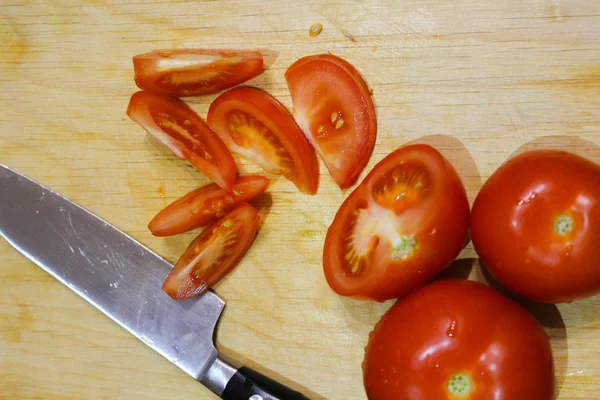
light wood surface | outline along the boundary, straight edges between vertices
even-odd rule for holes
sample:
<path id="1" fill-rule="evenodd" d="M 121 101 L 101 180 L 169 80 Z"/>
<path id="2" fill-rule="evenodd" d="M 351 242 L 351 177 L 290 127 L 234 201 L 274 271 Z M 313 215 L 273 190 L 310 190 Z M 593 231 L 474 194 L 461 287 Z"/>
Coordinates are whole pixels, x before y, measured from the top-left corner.
<path id="1" fill-rule="evenodd" d="M 425 142 L 437 146 L 454 164 L 465 181 L 471 202 L 485 179 L 510 155 L 526 147 L 555 147 L 573 151 L 600 162 L 600 2 L 588 0 L 555 0 L 255 1 L 39 1 L 3 0 L 0 5 L 0 161 L 64 194 L 135 237 L 174 262 L 194 235 L 165 239 L 151 237 L 145 225 L 161 207 L 208 180 L 184 162 L 178 160 L 125 116 L 125 108 L 134 90 L 131 56 L 158 48 L 257 48 L 268 50 L 270 68 L 249 83 L 271 91 L 287 105 L 292 105 L 282 73 L 300 56 L 329 51 L 350 61 L 360 70 L 373 90 L 379 124 L 377 147 L 365 172 L 394 148 L 409 142 Z M 224 352 L 263 371 L 275 373 L 316 399 L 365 399 L 360 368 L 368 333 L 390 303 L 357 302 L 335 296 L 324 280 L 320 260 L 325 231 L 344 197 L 321 164 L 321 187 L 314 198 L 297 192 L 291 183 L 279 177 L 261 202 L 265 222 L 251 251 L 235 271 L 215 289 L 228 303 L 218 330 L 217 343 Z M 209 391 L 142 344 L 0 240 L 0 399 L 212 399 Z M 533 308 L 553 339 L 559 399 L 594 399 L 600 397 L 600 296 L 566 305 Z M 191 99 L 190 104 L 204 117 L 214 96 Z M 475 254 L 470 245 L 461 255 L 460 268 L 470 268 Z M 318 37 L 309 37 L 309 27 L 318 22 L 325 27 Z M 242 172 L 260 171 L 242 162 Z M 476 267 L 470 276 L 482 276 Z"/>

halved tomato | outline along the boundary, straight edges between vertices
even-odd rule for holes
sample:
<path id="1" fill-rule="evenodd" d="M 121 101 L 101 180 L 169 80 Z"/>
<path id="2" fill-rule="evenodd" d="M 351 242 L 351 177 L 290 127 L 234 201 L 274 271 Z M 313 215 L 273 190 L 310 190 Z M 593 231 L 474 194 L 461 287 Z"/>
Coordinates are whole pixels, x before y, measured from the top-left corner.
<path id="1" fill-rule="evenodd" d="M 276 174 L 281 174 L 294 183 L 300 191 L 314 195 L 318 187 L 318 163 L 315 152 L 285 106 L 265 91 L 249 87 L 239 87 L 226 92 L 213 101 L 209 109 L 207 121 L 231 151 L 258 164 L 267 171 Z"/>
<path id="2" fill-rule="evenodd" d="M 203 226 L 224 215 L 238 203 L 249 200 L 264 192 L 270 183 L 270 179 L 257 175 L 239 176 L 233 187 L 232 195 L 214 184 L 210 184 L 193 190 L 161 210 L 151 221 L 148 226 L 154 236 L 170 236 L 182 233 Z"/>
<path id="3" fill-rule="evenodd" d="M 220 138 L 216 135 L 202 118 L 183 102 L 163 95 L 141 91 L 132 95 L 127 111 L 127 115 L 146 130 L 150 134 L 155 137 L 168 147 L 177 157 L 183 160 L 188 160 L 215 183 L 227 191 L 231 191 L 236 175 L 236 166 L 231 154 Z"/>
<path id="4" fill-rule="evenodd" d="M 202 294 L 235 268 L 250 247 L 256 235 L 259 220 L 258 211 L 247 203 L 243 202 L 238 205 L 230 212 L 204 230 L 189 246 L 165 280 L 162 287 L 165 292 L 175 300 L 184 300 Z"/>
<path id="5" fill-rule="evenodd" d="M 435 149 L 426 145 L 411 145 L 397 149 L 377 164 L 364 180 L 342 204 L 327 232 L 324 248 L 323 260 L 325 277 L 331 288 L 340 295 L 362 298 L 370 298 L 381 301 L 403 296 L 424 284 L 453 261 L 466 243 L 469 224 L 469 205 L 464 186 L 455 170 L 448 160 Z"/>
<path id="6" fill-rule="evenodd" d="M 134 56 L 133 60 L 136 85 L 142 89 L 177 97 L 205 95 L 218 92 L 244 82 L 260 74 L 263 69 L 263 58 L 260 51 L 236 50 L 200 49 L 174 49 L 170 50 L 158 50 Z"/>
<path id="7" fill-rule="evenodd" d="M 377 127 L 376 116 L 369 89 L 362 77 L 350 63 L 331 54 L 321 54 L 302 58 L 289 67 L 285 75 L 292 98 L 295 119 L 311 143 L 324 161 L 332 177 L 342 189 L 352 186 L 367 163 L 371 155 L 375 144 Z"/>

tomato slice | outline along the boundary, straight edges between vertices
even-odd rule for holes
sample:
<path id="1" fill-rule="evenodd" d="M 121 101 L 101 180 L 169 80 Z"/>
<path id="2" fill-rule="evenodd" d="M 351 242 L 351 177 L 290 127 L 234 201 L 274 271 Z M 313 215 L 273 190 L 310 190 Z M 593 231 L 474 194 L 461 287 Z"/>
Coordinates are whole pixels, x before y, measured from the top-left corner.
<path id="1" fill-rule="evenodd" d="M 302 58 L 289 67 L 285 75 L 292 98 L 295 119 L 326 165 L 332 177 L 342 189 L 352 186 L 367 163 L 372 153 L 375 144 L 377 127 L 376 116 L 369 89 L 362 77 L 349 62 L 330 54 L 321 54 Z"/>
<path id="2" fill-rule="evenodd" d="M 133 60 L 136 84 L 141 89 L 177 97 L 206 95 L 230 88 L 246 81 L 260 74 L 263 69 L 263 58 L 260 51 L 204 49 L 173 49 L 171 50 L 158 50 L 134 56 Z"/>
<path id="3" fill-rule="evenodd" d="M 214 182 L 225 190 L 231 191 L 236 175 L 236 166 L 231 154 L 223 142 L 211 129 L 204 120 L 182 101 L 176 100 L 163 95 L 141 91 L 132 95 L 127 111 L 128 116 L 169 148 L 178 158 L 189 161 Z"/>
<path id="4" fill-rule="evenodd" d="M 411 145 L 397 149 L 377 164 L 364 180 L 342 204 L 327 232 L 324 248 L 323 263 L 325 276 L 331 288 L 340 295 L 362 298 L 370 298 L 381 301 L 402 296 L 421 286 L 453 261 L 462 249 L 467 237 L 469 222 L 469 205 L 464 186 L 451 163 L 432 147 L 425 145 Z"/>
<path id="5" fill-rule="evenodd" d="M 215 184 L 210 184 L 193 190 L 169 205 L 158 213 L 151 221 L 148 227 L 154 236 L 170 236 L 189 231 L 208 224 L 215 219 L 223 216 L 237 204 L 241 202 L 248 201 L 265 191 L 271 181 L 267 178 L 256 175 L 240 176 L 234 185 L 232 195 Z"/>
<path id="6" fill-rule="evenodd" d="M 234 269 L 250 247 L 256 235 L 259 220 L 258 211 L 247 203 L 242 202 L 226 215 L 205 229 L 189 246 L 165 280 L 162 287 L 165 292 L 175 300 L 184 300 L 202 294 Z"/>
<path id="7" fill-rule="evenodd" d="M 239 87 L 226 92 L 213 101 L 209 109 L 207 121 L 231 151 L 258 164 L 267 171 L 276 174 L 281 174 L 294 183 L 300 191 L 311 194 L 316 194 L 318 186 L 318 162 L 314 150 L 301 131 L 290 112 L 276 99 L 265 91 L 249 87 Z"/>

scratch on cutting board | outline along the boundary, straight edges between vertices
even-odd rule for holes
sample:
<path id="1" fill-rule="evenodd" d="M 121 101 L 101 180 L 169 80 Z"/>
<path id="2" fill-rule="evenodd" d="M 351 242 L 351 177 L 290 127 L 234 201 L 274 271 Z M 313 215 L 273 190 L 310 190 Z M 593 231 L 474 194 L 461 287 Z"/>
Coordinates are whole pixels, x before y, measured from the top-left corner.
<path id="1" fill-rule="evenodd" d="M 525 144 L 525 138 L 524 138 L 522 133 L 517 127 L 512 116 L 511 117 L 511 113 L 507 107 L 504 107 L 504 109 L 512 128 L 518 141 L 519 141 L 519 145 L 522 146 Z M 518 124 L 521 125 L 522 127 L 522 124 Z"/>
<path id="2" fill-rule="evenodd" d="M 352 42 L 357 42 L 356 38 L 345 29 L 347 28 L 342 27 L 338 21 L 339 12 L 341 7 L 339 5 L 336 11 L 335 16 L 336 17 L 331 18 L 324 12 L 322 10 L 318 10 L 319 14 L 322 16 L 336 28 L 341 34 Z"/>
<path id="3" fill-rule="evenodd" d="M 562 8 L 561 7 L 561 0 L 552 0 L 551 4 L 548 7 L 548 12 L 553 19 L 558 22 L 563 21 L 565 18 L 565 13 L 564 13 Z"/>

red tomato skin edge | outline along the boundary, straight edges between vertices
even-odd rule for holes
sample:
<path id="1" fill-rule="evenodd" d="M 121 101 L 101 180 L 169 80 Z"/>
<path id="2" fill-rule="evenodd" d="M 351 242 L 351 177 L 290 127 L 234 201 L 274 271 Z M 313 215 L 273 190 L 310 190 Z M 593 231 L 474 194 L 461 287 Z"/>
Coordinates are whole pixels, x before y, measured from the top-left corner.
<path id="1" fill-rule="evenodd" d="M 264 70 L 264 59 L 262 53 L 258 50 L 228 49 L 160 49 L 149 52 L 136 55 L 132 58 L 134 69 L 134 80 L 136 84 L 140 89 L 176 97 L 190 97 L 207 95 L 216 93 L 233 87 L 243 83 L 261 74 Z M 152 67 L 157 56 L 166 55 L 188 54 L 195 53 L 211 55 L 217 55 L 224 54 L 230 57 L 237 55 L 242 56 L 246 67 L 243 73 L 234 74 L 229 81 L 222 80 L 223 84 L 196 90 L 188 93 L 184 93 L 180 90 L 167 89 L 159 86 L 155 83 L 168 73 L 172 73 L 176 69 L 171 69 L 160 72 L 156 72 L 144 73 L 143 71 Z"/>
<path id="2" fill-rule="evenodd" d="M 374 166 L 370 172 L 346 199 L 339 208 L 326 234 L 323 252 L 323 268 L 325 277 L 331 289 L 339 295 L 362 301 L 373 300 L 381 302 L 405 296 L 419 289 L 454 261 L 467 242 L 470 222 L 470 207 L 465 187 L 454 166 L 436 149 L 426 144 L 417 144 L 400 147 L 391 153 Z M 458 204 L 455 214 L 440 216 L 446 223 L 441 225 L 453 230 L 452 237 L 456 236 L 455 250 L 440 263 L 440 268 L 419 275 L 417 279 L 410 282 L 401 281 L 394 283 L 396 279 L 392 277 L 387 282 L 389 287 L 384 290 L 376 286 L 359 292 L 340 286 L 335 274 L 341 273 L 338 266 L 343 260 L 338 258 L 337 251 L 338 231 L 344 228 L 344 216 L 351 214 L 351 210 L 345 209 L 354 204 L 353 197 L 369 196 L 365 188 L 372 180 L 384 175 L 389 163 L 395 165 L 394 158 L 404 159 L 402 151 L 410 147 L 415 153 L 426 152 L 441 158 L 443 168 L 450 181 L 447 185 L 452 189 L 447 195 L 451 194 L 453 201 Z"/>
<path id="3" fill-rule="evenodd" d="M 182 160 L 187 160 L 210 179 L 225 190 L 231 193 L 237 174 L 236 164 L 229 150 L 220 138 L 198 114 L 182 101 L 163 95 L 142 91 L 138 91 L 132 95 L 126 112 L 128 116 L 148 133 L 169 148 L 175 156 Z M 178 141 L 174 140 L 156 124 L 146 105 L 149 100 L 157 100 L 167 105 L 176 107 L 182 112 L 189 112 L 189 116 L 195 119 L 210 132 L 211 146 L 216 147 L 222 161 L 221 165 L 213 164 L 198 156 L 188 149 Z"/>
<path id="4" fill-rule="evenodd" d="M 201 187 L 189 192 L 164 208 L 149 222 L 148 228 L 154 236 L 161 237 L 171 236 L 187 232 L 200 227 L 205 226 L 219 218 L 214 214 L 205 215 L 202 210 L 195 211 L 184 206 L 197 200 L 214 198 L 230 196 L 236 201 L 218 211 L 225 214 L 241 202 L 251 200 L 265 191 L 272 180 L 259 175 L 247 175 L 245 176 L 240 176 L 234 185 L 232 195 L 214 183 Z M 169 221 L 171 214 L 178 211 L 187 215 L 182 215 L 183 220 L 175 224 Z M 240 192 L 239 196 L 234 193 Z"/>
<path id="5" fill-rule="evenodd" d="M 373 102 L 371 90 L 366 83 L 363 77 L 354 66 L 345 60 L 332 54 L 318 54 L 311 56 L 307 56 L 298 60 L 289 67 L 285 73 L 286 80 L 288 81 L 288 87 L 290 86 L 289 81 L 295 70 L 304 64 L 316 60 L 326 60 L 334 63 L 343 69 L 354 79 L 365 102 L 365 109 L 373 112 L 369 112 L 369 130 L 373 135 L 366 136 L 360 146 L 364 150 L 362 151 L 363 157 L 357 161 L 353 169 L 344 180 L 335 183 L 343 190 L 352 187 L 356 182 L 361 173 L 368 163 L 375 147 L 378 126 L 377 122 L 375 106 Z M 309 134 L 303 131 L 307 136 Z"/>
<path id="6" fill-rule="evenodd" d="M 383 314 L 369 334 L 361 367 L 363 374 L 363 384 L 367 392 L 369 399 L 378 400 L 390 400 L 387 398 L 383 399 L 370 392 L 369 387 L 375 387 L 378 391 L 377 382 L 369 382 L 369 378 L 373 379 L 372 373 L 376 370 L 367 371 L 377 359 L 381 360 L 381 354 L 376 354 L 381 351 L 374 344 L 383 337 L 380 331 L 389 330 L 389 326 L 396 325 L 398 318 L 396 314 L 406 314 L 408 305 L 433 303 L 432 298 L 445 303 L 442 298 L 447 296 L 449 302 L 456 298 L 450 294 L 455 291 L 456 296 L 466 296 L 465 293 L 473 294 L 480 293 L 482 299 L 487 303 L 493 302 L 501 306 L 498 310 L 490 310 L 490 312 L 505 310 L 519 316 L 519 319 L 525 323 L 531 340 L 538 344 L 537 349 L 548 357 L 549 369 L 542 373 L 549 385 L 541 391 L 541 399 L 548 400 L 554 399 L 554 394 L 556 389 L 555 380 L 555 365 L 549 337 L 537 319 L 516 302 L 506 297 L 494 289 L 480 282 L 454 278 L 435 281 L 428 284 L 418 291 L 414 292 L 403 298 L 398 300 Z M 427 329 L 422 326 L 416 326 L 414 330 L 423 330 Z M 399 347 L 406 346 L 406 343 L 398 342 Z M 487 398 L 478 393 L 477 399 Z M 389 361 L 393 366 L 394 360 L 390 355 Z M 410 325 L 411 321 L 402 321 Z M 389 355 L 394 349 L 390 349 Z M 431 382 L 434 386 L 437 382 Z M 522 399 L 518 400 L 532 400 L 530 399 Z"/>
<path id="7" fill-rule="evenodd" d="M 196 297 L 201 295 L 219 282 L 233 271 L 244 257 L 252 245 L 257 235 L 260 218 L 257 209 L 245 202 L 241 202 L 232 211 L 209 226 L 197 237 L 192 241 L 186 250 L 181 256 L 173 269 L 169 274 L 163 283 L 162 288 L 173 300 L 181 301 Z M 177 283 L 172 281 L 171 277 L 176 276 L 178 265 L 183 258 L 185 254 L 193 249 L 198 241 L 204 242 L 209 239 L 212 234 L 213 226 L 221 225 L 222 221 L 229 219 L 234 212 L 252 213 L 252 221 L 245 221 L 244 228 L 246 231 L 238 245 L 243 249 L 237 256 L 229 260 L 219 268 L 216 279 L 212 282 L 205 281 L 199 284 L 195 287 L 191 287 L 182 294 Z"/>

